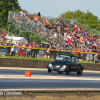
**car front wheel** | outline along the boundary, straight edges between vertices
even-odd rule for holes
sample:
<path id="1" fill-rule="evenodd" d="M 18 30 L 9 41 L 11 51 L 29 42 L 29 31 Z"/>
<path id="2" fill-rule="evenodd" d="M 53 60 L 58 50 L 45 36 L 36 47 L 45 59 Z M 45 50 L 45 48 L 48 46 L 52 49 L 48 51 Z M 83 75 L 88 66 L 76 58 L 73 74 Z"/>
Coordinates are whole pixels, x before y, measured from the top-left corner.
<path id="1" fill-rule="evenodd" d="M 63 72 L 58 72 L 61 74 Z"/>
<path id="2" fill-rule="evenodd" d="M 48 69 L 48 72 L 51 73 L 51 70 Z"/>
<path id="3" fill-rule="evenodd" d="M 82 70 L 81 67 L 77 73 L 79 75 L 81 75 L 82 74 Z"/>
<path id="4" fill-rule="evenodd" d="M 67 69 L 66 74 L 69 74 L 70 69 L 68 67 L 68 71 Z"/>

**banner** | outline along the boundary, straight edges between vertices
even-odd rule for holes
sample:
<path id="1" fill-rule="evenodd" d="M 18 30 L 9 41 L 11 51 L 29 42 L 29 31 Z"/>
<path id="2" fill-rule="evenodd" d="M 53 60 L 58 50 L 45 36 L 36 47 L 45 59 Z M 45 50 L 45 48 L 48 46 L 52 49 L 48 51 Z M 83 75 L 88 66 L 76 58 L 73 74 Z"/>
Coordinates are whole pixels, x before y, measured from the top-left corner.
<path id="1" fill-rule="evenodd" d="M 24 56 L 25 58 L 26 54 L 26 49 L 20 49 L 20 56 Z"/>
<path id="2" fill-rule="evenodd" d="M 93 59 L 93 55 L 91 54 L 87 54 L 86 59 L 88 61 L 94 60 Z"/>
<path id="3" fill-rule="evenodd" d="M 39 57 L 44 57 L 44 50 L 39 50 Z"/>
<path id="4" fill-rule="evenodd" d="M 1 47 L 1 55 L 4 55 L 5 57 L 5 48 L 3 47 Z"/>

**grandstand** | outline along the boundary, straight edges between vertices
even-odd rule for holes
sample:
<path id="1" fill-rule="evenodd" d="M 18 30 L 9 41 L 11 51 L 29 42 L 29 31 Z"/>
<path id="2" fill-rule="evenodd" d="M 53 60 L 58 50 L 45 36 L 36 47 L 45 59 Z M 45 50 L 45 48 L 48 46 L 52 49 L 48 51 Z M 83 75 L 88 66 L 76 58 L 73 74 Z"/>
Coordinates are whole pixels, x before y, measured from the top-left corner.
<path id="1" fill-rule="evenodd" d="M 38 23 L 35 24 L 37 25 L 33 27 L 30 23 L 28 19 L 27 21 L 27 18 L 22 19 L 22 18 L 19 14 L 18 12 L 10 11 L 9 10 L 8 21 L 9 25 L 11 25 L 11 24 L 18 27 L 23 29 L 27 31 L 27 32 L 31 32 L 33 35 L 33 33 L 39 37 L 41 37 L 47 41 L 47 42 L 57 45 L 59 45 L 59 41 L 62 40 L 60 39 L 64 37 L 54 38 L 53 37 L 51 33 L 50 35 L 50 30 L 46 28 L 45 29 L 44 31 L 43 27 L 44 29 L 43 25 L 42 27 L 38 25 Z"/>
<path id="2" fill-rule="evenodd" d="M 66 46 L 71 47 L 69 50 L 74 48 L 74 46 L 76 51 L 77 48 L 81 48 L 82 51 L 84 47 L 85 48 L 90 50 L 88 51 L 92 51 L 92 49 L 96 49 L 94 50 L 100 49 L 100 39 L 98 35 L 100 34 L 100 33 L 94 30 L 90 30 L 90 28 L 86 27 L 88 26 L 83 25 L 76 21 L 75 22 L 74 26 L 72 28 L 70 25 L 70 20 L 66 20 L 66 23 L 64 18 L 63 21 L 64 21 L 63 28 L 60 22 L 60 21 L 59 17 L 56 21 L 56 19 L 53 19 L 54 21 L 54 26 L 52 29 L 49 22 L 48 23 L 48 19 L 45 17 L 42 18 L 42 21 L 41 21 L 34 19 L 34 17 L 37 18 L 37 16 L 33 16 L 33 19 L 29 18 L 27 14 L 25 16 L 21 16 L 21 14 L 17 12 L 11 11 L 9 11 L 8 20 L 8 24 L 10 24 L 17 27 L 21 28 L 28 32 L 32 32 L 31 33 L 36 35 L 44 40 L 46 40 L 48 42 L 53 44 L 54 45 L 58 46 L 60 49 L 60 46 L 62 51 L 63 50 L 65 50 Z M 53 18 L 49 18 L 51 21 L 52 19 Z M 61 48 L 62 44 L 64 47 L 64 49 L 62 46 Z M 46 25 L 47 22 L 48 26 Z M 48 27 L 49 25 L 50 27 Z M 46 20 L 46 23 L 45 22 Z M 93 35 L 94 34 L 96 35 Z"/>

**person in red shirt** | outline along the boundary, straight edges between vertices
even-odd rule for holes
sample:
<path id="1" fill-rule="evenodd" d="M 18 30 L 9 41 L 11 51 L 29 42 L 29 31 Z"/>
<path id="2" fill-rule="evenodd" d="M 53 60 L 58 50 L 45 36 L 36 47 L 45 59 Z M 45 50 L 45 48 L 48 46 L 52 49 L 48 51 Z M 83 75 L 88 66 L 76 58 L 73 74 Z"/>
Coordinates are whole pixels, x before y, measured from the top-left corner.
<path id="1" fill-rule="evenodd" d="M 79 53 L 79 48 L 76 49 L 76 54 L 79 60 L 79 55 L 78 51 Z"/>
<path id="2" fill-rule="evenodd" d="M 72 37 L 70 40 L 69 37 L 67 42 L 70 47 L 72 44 Z"/>
<path id="3" fill-rule="evenodd" d="M 94 40 L 94 34 L 91 38 L 92 43 Z"/>
<path id="4" fill-rule="evenodd" d="M 78 28 L 76 24 L 75 28 L 75 32 L 78 32 Z"/>
<path id="5" fill-rule="evenodd" d="M 5 33 L 4 31 L 3 36 L 5 39 Z"/>

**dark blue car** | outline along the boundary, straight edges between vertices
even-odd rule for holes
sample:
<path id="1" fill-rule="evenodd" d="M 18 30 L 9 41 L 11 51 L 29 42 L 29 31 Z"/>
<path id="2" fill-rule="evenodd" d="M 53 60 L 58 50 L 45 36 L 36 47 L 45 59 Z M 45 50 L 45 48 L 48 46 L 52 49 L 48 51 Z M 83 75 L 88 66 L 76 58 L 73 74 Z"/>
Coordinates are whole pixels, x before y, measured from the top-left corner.
<path id="1" fill-rule="evenodd" d="M 83 70 L 83 65 L 79 63 L 79 61 L 76 55 L 68 53 L 59 53 L 56 57 L 54 61 L 49 63 L 48 62 L 47 68 L 49 73 L 52 71 L 56 71 L 60 73 L 65 72 L 67 73 L 65 74 L 69 74 L 69 72 L 76 71 L 78 75 L 81 75 Z"/>

